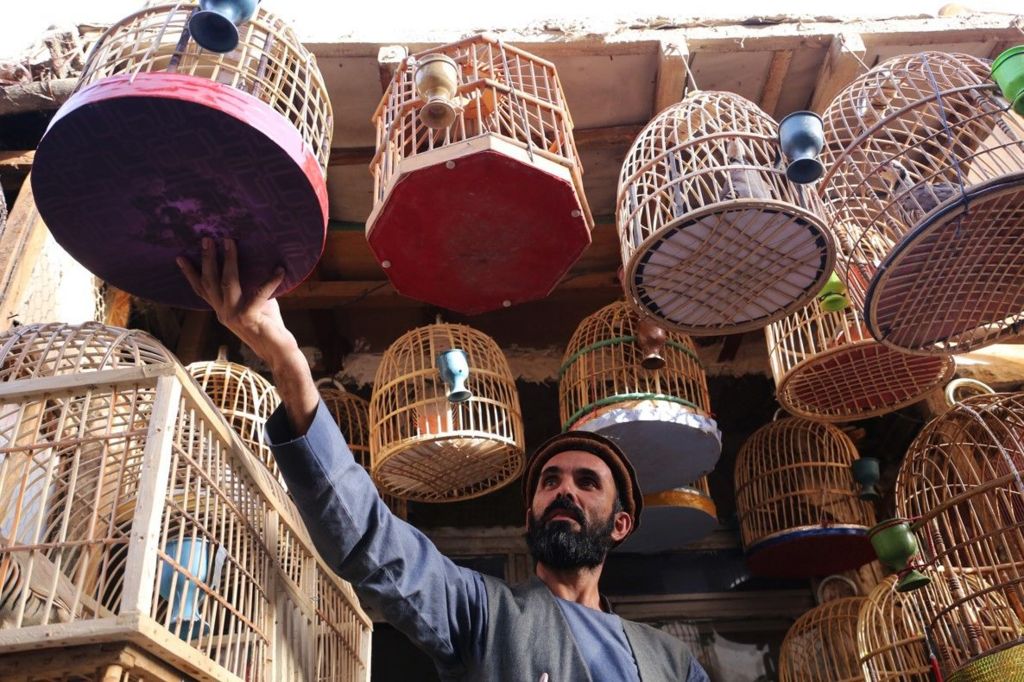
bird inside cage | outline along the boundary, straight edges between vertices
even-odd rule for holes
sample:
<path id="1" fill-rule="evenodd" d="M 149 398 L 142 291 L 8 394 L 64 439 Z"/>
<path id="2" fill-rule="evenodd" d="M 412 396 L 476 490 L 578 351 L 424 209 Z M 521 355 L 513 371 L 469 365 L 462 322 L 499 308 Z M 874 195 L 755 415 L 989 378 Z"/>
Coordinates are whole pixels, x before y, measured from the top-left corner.
<path id="1" fill-rule="evenodd" d="M 878 174 L 888 183 L 891 205 L 895 207 L 897 219 L 911 229 L 919 224 L 925 216 L 940 205 L 961 193 L 963 188 L 950 182 L 923 177 L 910 171 L 901 161 L 894 159 L 883 164 Z"/>
<path id="2" fill-rule="evenodd" d="M 0 557 L 0 628 L 23 627 L 72 621 L 73 616 L 71 604 L 77 603 L 75 597 L 77 590 L 68 578 L 40 551 L 11 551 Z M 8 540 L 0 535 L 0 545 L 9 545 Z M 18 615 L 23 601 L 24 605 L 20 619 Z"/>

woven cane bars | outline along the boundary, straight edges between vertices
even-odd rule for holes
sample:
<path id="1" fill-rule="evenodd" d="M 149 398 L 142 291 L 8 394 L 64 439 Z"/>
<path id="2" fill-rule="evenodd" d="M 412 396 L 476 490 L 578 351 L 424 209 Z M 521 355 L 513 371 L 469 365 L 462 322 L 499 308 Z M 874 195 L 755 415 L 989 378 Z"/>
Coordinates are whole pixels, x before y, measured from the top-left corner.
<path id="1" fill-rule="evenodd" d="M 762 327 L 803 305 L 820 290 L 831 271 L 834 255 L 831 239 L 824 226 L 823 209 L 814 193 L 787 181 L 780 164 L 776 123 L 755 105 L 734 93 L 698 91 L 657 115 L 635 141 L 622 167 L 618 186 L 617 218 L 627 289 L 643 308 L 669 328 L 692 334 L 717 334 L 741 332 Z"/>
<path id="2" fill-rule="evenodd" d="M 759 575 L 782 577 L 808 577 L 828 575 L 860 566 L 874 557 L 866 536 L 867 530 L 874 525 L 874 513 L 870 505 L 858 499 L 850 467 L 858 455 L 854 445 L 842 431 L 829 424 L 789 416 L 772 422 L 751 435 L 738 452 L 735 469 L 736 502 L 742 540 L 751 571 Z"/>
<path id="3" fill-rule="evenodd" d="M 837 312 L 827 312 L 817 298 L 803 308 L 765 328 L 768 350 L 779 403 L 789 412 L 809 418 L 835 422 L 853 421 L 887 413 L 920 400 L 950 379 L 954 369 L 953 358 L 939 355 L 923 356 L 910 354 L 880 343 L 871 336 L 860 314 L 852 306 Z"/>
<path id="4" fill-rule="evenodd" d="M 370 405 L 370 439 L 373 477 L 382 491 L 413 501 L 440 502 L 475 498 L 511 482 L 523 470 L 523 422 L 514 380 L 502 351 L 492 339 L 468 326 L 440 323 L 411 330 L 393 343 L 384 354 L 376 375 Z M 455 348 L 464 351 L 468 367 L 466 386 L 473 396 L 461 402 L 450 402 L 438 365 L 438 355 Z"/>
<path id="5" fill-rule="evenodd" d="M 50 649 L 50 659 L 60 661 L 54 679 L 94 679 L 90 660 L 53 652 L 86 641 L 95 648 L 133 644 L 178 673 L 178 679 L 289 681 L 316 679 L 367 680 L 370 624 L 350 589 L 323 564 L 286 492 L 262 464 L 257 463 L 212 404 L 166 350 L 146 334 L 89 324 L 76 327 L 55 324 L 22 326 L 0 336 L 0 575 L 5 597 L 0 604 L 0 648 L 7 664 L 31 650 Z M 141 660 L 137 676 L 120 679 L 165 679 L 146 675 Z"/>
<path id="6" fill-rule="evenodd" d="M 1018 247 L 1024 237 L 1024 121 L 1011 113 L 990 79 L 988 62 L 967 55 L 925 52 L 892 58 L 857 79 L 836 98 L 824 115 L 826 146 L 821 158 L 829 170 L 819 188 L 829 210 L 838 252 L 837 266 L 857 307 L 863 310 L 870 333 L 884 343 L 917 352 L 965 352 L 1016 333 L 1024 310 L 1024 252 Z"/>
<path id="7" fill-rule="evenodd" d="M 371 471 L 370 440 L 369 433 L 369 402 L 349 392 L 339 383 L 329 380 L 319 380 L 317 384 L 321 398 L 337 424 L 356 460 L 369 472 Z M 404 520 L 407 516 L 407 505 L 406 500 L 382 493 L 383 499 L 392 512 Z"/>
<path id="8" fill-rule="evenodd" d="M 799 618 L 787 633 L 782 645 L 779 664 L 779 682 L 862 682 L 863 678 L 857 651 L 857 624 L 858 614 L 865 600 L 863 597 L 848 597 L 827 602 L 812 609 Z"/>
<path id="9" fill-rule="evenodd" d="M 931 620 L 930 629 L 947 680 L 1003 680 L 1007 672 L 1024 670 L 1024 531 L 1024 393 L 970 396 L 927 425 L 911 445 L 896 482 L 897 514 L 915 520 L 933 581 L 945 581 L 950 596 Z M 975 577 L 969 580 L 958 577 L 965 572 Z"/>

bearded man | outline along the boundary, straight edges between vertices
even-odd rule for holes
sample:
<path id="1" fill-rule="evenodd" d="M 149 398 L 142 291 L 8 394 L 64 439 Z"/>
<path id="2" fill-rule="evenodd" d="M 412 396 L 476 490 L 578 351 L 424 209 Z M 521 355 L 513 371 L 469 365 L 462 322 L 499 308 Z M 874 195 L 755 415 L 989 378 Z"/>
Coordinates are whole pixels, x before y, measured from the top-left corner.
<path id="1" fill-rule="evenodd" d="M 390 514 L 364 469 L 355 461 L 327 408 L 322 404 L 307 363 L 294 338 L 283 323 L 277 303 L 271 296 L 283 277 L 283 270 L 252 295 L 244 296 L 238 282 L 237 250 L 232 240 L 224 240 L 220 252 L 211 239 L 203 239 L 200 271 L 183 258 L 177 261 L 196 293 L 209 303 L 219 319 L 270 366 L 283 404 L 267 423 L 267 437 L 290 492 L 321 555 L 332 569 L 352 584 L 358 595 L 431 656 L 443 680 L 535 682 L 708 682 L 708 676 L 677 639 L 655 629 L 616 617 L 597 590 L 607 552 L 638 528 L 643 500 L 632 466 L 616 444 L 594 433 L 571 432 L 555 436 L 539 447 L 528 461 L 523 480 L 528 545 L 536 563 L 534 579 L 514 587 L 451 562 L 418 530 Z"/>

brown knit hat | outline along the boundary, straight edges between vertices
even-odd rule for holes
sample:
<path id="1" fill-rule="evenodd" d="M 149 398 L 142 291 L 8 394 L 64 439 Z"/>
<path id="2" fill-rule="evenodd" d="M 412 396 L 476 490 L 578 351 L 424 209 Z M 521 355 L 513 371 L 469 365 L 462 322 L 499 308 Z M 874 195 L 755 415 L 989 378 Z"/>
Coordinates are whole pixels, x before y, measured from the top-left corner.
<path id="1" fill-rule="evenodd" d="M 538 484 L 543 465 L 555 455 L 568 451 L 582 451 L 596 455 L 609 466 L 616 484 L 618 493 L 624 510 L 630 514 L 633 520 L 632 533 L 639 527 L 643 503 L 643 497 L 633 466 L 618 445 L 610 439 L 592 432 L 580 431 L 569 431 L 550 438 L 537 448 L 527 463 L 523 478 L 522 488 L 525 507 L 529 509 Z"/>

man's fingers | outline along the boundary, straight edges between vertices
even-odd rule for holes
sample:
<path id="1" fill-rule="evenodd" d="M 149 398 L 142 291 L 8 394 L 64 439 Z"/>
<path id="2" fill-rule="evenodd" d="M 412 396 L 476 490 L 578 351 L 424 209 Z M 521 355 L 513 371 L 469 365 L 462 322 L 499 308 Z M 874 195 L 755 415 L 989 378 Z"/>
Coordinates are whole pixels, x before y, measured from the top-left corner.
<path id="1" fill-rule="evenodd" d="M 259 287 L 255 294 L 256 299 L 261 303 L 272 298 L 274 293 L 280 285 L 284 278 L 286 273 L 283 267 L 279 266 L 275 269 L 273 277 Z"/>
<path id="2" fill-rule="evenodd" d="M 223 271 L 221 275 L 221 287 L 224 304 L 235 307 L 241 298 L 241 289 L 239 280 L 236 242 L 232 239 L 225 239 L 223 243 L 224 255 Z"/>
<path id="3" fill-rule="evenodd" d="M 201 258 L 202 264 L 201 282 L 207 294 L 206 301 L 215 308 L 219 308 L 222 296 L 220 282 L 220 275 L 215 246 L 211 238 L 204 237 L 201 242 L 202 254 Z"/>
<path id="4" fill-rule="evenodd" d="M 180 256 L 175 259 L 177 264 L 196 295 L 205 300 L 206 294 L 199 274 L 190 262 L 184 256 Z"/>

